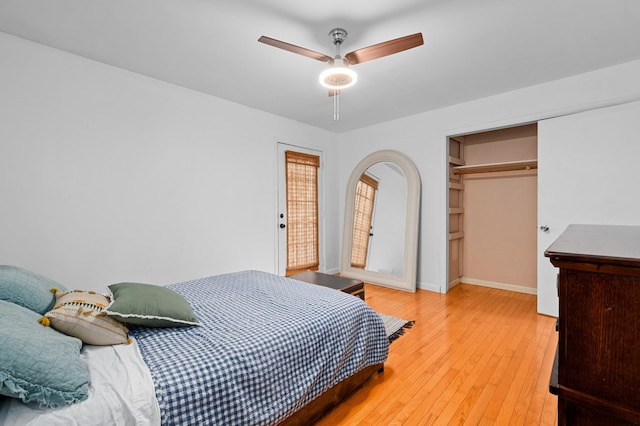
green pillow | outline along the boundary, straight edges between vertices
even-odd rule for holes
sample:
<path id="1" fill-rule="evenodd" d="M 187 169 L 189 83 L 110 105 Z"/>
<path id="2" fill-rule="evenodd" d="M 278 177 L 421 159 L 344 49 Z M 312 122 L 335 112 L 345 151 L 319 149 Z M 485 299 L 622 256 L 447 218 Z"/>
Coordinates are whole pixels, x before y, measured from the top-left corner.
<path id="1" fill-rule="evenodd" d="M 60 284 L 50 279 L 16 266 L 4 265 L 0 265 L 0 299 L 17 304 L 38 313 L 42 315 L 52 309 L 55 303 L 55 294 L 50 290 L 58 288 L 61 291 L 66 291 L 66 288 Z"/>
<path id="2" fill-rule="evenodd" d="M 44 327 L 37 322 L 41 315 L 19 305 L 0 300 L 0 394 L 20 399 L 25 402 L 36 402 L 42 407 L 56 407 L 81 401 L 87 399 L 90 380 L 89 371 L 84 361 L 80 358 L 81 340 L 63 334 L 49 327 Z"/>
<path id="3" fill-rule="evenodd" d="M 112 294 L 112 301 L 106 311 L 108 315 L 124 323 L 149 327 L 178 327 L 196 325 L 200 325 L 188 302 L 179 294 L 169 288 L 150 284 L 132 283 L 120 283 L 107 286 Z"/>

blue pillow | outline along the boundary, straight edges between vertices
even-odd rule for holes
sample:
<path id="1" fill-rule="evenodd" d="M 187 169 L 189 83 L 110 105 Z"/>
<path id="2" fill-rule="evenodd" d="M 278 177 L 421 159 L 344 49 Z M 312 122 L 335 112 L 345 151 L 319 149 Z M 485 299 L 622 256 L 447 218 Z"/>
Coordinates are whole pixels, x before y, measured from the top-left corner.
<path id="1" fill-rule="evenodd" d="M 56 288 L 63 292 L 67 289 L 60 284 L 52 280 L 19 267 L 6 265 L 0 265 L 0 300 L 4 300 L 27 308 L 42 315 L 52 309 L 56 300 L 54 292 L 50 290 Z"/>
<path id="2" fill-rule="evenodd" d="M 84 400 L 88 397 L 90 378 L 86 363 L 80 358 L 81 340 L 63 334 L 49 327 L 44 327 L 38 323 L 40 315 L 19 305 L 0 300 L 0 394 L 20 399 L 24 402 L 36 402 L 42 407 L 56 407 Z"/>

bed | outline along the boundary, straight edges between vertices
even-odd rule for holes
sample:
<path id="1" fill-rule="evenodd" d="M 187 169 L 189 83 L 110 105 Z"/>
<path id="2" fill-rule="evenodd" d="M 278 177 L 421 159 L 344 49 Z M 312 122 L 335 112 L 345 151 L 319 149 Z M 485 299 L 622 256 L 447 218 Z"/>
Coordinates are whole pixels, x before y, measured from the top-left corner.
<path id="1" fill-rule="evenodd" d="M 11 425 L 95 424 L 168 425 L 277 425 L 310 424 L 383 367 L 389 343 L 380 317 L 360 299 L 335 290 L 259 271 L 243 271 L 198 279 L 167 286 L 188 301 L 200 325 L 181 327 L 152 327 L 130 326 L 131 344 L 102 346 L 84 345 L 79 356 L 88 366 L 91 382 L 87 400 L 56 408 L 42 408 L 33 403 L 24 403 L 15 398 L 0 398 L 0 424 Z"/>

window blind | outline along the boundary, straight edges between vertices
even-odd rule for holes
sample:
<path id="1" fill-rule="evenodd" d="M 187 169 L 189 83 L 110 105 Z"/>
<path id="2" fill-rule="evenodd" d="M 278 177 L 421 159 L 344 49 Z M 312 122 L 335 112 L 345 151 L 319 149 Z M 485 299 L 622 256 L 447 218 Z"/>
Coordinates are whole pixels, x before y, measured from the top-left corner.
<path id="1" fill-rule="evenodd" d="M 371 231 L 372 219 L 375 197 L 378 186 L 378 181 L 368 175 L 362 174 L 358 182 L 356 188 L 354 212 L 351 265 L 356 268 L 365 268 L 369 246 L 369 242 Z"/>
<path id="2" fill-rule="evenodd" d="M 286 176 L 287 220 L 287 261 L 286 276 L 307 270 L 317 270 L 319 266 L 318 243 L 318 169 L 320 165 L 320 156 L 291 151 L 286 151 Z"/>

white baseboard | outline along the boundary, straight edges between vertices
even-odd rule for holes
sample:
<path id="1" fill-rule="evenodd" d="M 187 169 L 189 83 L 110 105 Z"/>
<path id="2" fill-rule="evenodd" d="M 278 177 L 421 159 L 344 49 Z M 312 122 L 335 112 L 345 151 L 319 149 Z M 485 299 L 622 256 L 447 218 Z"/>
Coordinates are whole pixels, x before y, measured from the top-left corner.
<path id="1" fill-rule="evenodd" d="M 449 283 L 449 290 L 450 290 L 457 285 L 461 283 L 461 279 L 460 278 L 456 278 L 456 279 L 450 282 Z"/>
<path id="2" fill-rule="evenodd" d="M 434 284 L 427 283 L 421 282 L 417 282 L 415 286 L 419 289 L 435 292 L 440 293 L 442 293 L 442 289 L 441 286 Z"/>
<path id="3" fill-rule="evenodd" d="M 537 295 L 537 288 L 534 288 L 511 284 L 482 280 L 475 279 L 466 277 L 462 277 L 459 281 L 464 283 L 487 287 L 505 290 L 528 294 Z"/>

